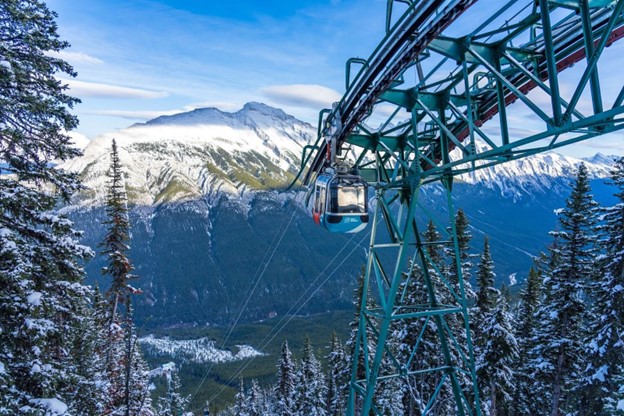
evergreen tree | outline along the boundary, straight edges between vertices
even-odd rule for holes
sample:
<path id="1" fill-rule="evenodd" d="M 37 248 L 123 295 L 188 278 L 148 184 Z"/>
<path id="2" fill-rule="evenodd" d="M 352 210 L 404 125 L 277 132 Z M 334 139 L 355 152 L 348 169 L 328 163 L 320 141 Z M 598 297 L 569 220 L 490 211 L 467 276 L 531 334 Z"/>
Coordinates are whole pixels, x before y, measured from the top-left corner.
<path id="1" fill-rule="evenodd" d="M 246 413 L 250 416 L 264 416 L 264 397 L 256 379 L 252 379 L 251 385 L 248 396 L 246 400 Z"/>
<path id="2" fill-rule="evenodd" d="M 496 302 L 498 295 L 498 291 L 494 287 L 495 274 L 494 271 L 494 264 L 491 255 L 488 238 L 484 238 L 484 247 L 476 273 L 478 289 L 476 296 L 475 311 L 475 316 L 482 314 L 486 314 L 492 309 Z"/>
<path id="3" fill-rule="evenodd" d="M 141 354 L 134 325 L 131 302 L 131 294 L 141 292 L 129 285 L 128 281 L 137 277 L 131 274 L 133 268 L 127 256 L 129 235 L 129 223 L 126 191 L 116 142 L 113 138 L 110 157 L 111 162 L 108 174 L 109 179 L 106 206 L 107 219 L 104 223 L 108 226 L 107 232 L 101 244 L 103 248 L 102 253 L 107 259 L 108 266 L 103 268 L 102 273 L 111 277 L 111 285 L 106 294 L 107 305 L 104 311 L 105 315 L 100 321 L 106 326 L 103 330 L 106 341 L 103 352 L 106 360 L 107 402 L 106 406 L 107 412 L 113 415 L 142 415 L 151 413 L 151 400 L 148 389 L 149 384 L 147 366 Z"/>
<path id="4" fill-rule="evenodd" d="M 41 2 L 34 0 L 0 2 L 0 101 L 0 159 L 2 163 L 0 178 L 0 414 L 15 415 L 44 414 L 51 404 L 83 414 L 93 410 L 97 395 L 93 388 L 96 376 L 85 368 L 85 363 L 96 358 L 79 354 L 91 354 L 91 347 L 86 343 L 91 327 L 87 315 L 90 292 L 83 284 L 84 273 L 80 264 L 92 255 L 90 250 L 78 244 L 79 234 L 66 217 L 51 212 L 61 203 L 66 203 L 79 186 L 78 176 L 51 166 L 79 155 L 80 151 L 72 147 L 68 132 L 77 126 L 78 120 L 68 112 L 78 100 L 66 94 L 67 86 L 57 79 L 58 75 L 76 76 L 71 66 L 52 54 L 68 47 L 68 43 L 59 39 L 54 14 Z M 93 392 L 93 400 L 75 395 L 80 392 Z"/>
<path id="5" fill-rule="evenodd" d="M 513 332 L 511 315 L 508 310 L 508 305 L 506 297 L 499 294 L 493 299 L 494 303 L 491 308 L 481 312 L 482 316 L 480 325 L 479 344 L 476 356 L 478 378 L 483 394 L 482 400 L 490 416 L 504 415 L 510 406 L 515 386 L 513 378 L 513 363 L 517 359 L 518 347 L 516 339 Z"/>
<path id="6" fill-rule="evenodd" d="M 348 357 L 346 357 L 344 348 L 334 331 L 330 343 L 330 351 L 327 360 L 329 368 L 327 378 L 327 399 L 326 404 L 328 416 L 339 416 L 344 415 L 346 407 L 349 380 L 348 373 Z"/>
<path id="7" fill-rule="evenodd" d="M 107 257 L 108 266 L 103 268 L 102 273 L 111 277 L 111 284 L 107 294 L 111 309 L 110 318 L 110 323 L 116 323 L 120 307 L 127 304 L 127 299 L 134 289 L 129 284 L 130 280 L 136 278 L 131 272 L 133 268 L 127 256 L 130 226 L 129 222 L 126 191 L 116 140 L 113 138 L 110 155 L 111 161 L 108 175 L 109 179 L 106 206 L 107 220 L 103 223 L 108 226 L 107 232 L 101 244 L 103 248 L 101 254 Z"/>
<path id="8" fill-rule="evenodd" d="M 600 260 L 600 273 L 597 273 L 592 288 L 595 300 L 593 305 L 594 315 L 590 327 L 589 335 L 585 343 L 585 351 L 587 355 L 587 362 L 578 391 L 581 398 L 581 407 L 586 414 L 601 415 L 624 414 L 624 392 L 620 388 L 624 379 L 624 158 L 619 158 L 616 162 L 611 175 L 611 182 L 617 189 L 615 196 L 618 201 L 616 205 L 602 210 L 603 225 L 602 230 L 605 236 L 600 240 L 604 255 Z"/>
<path id="9" fill-rule="evenodd" d="M 124 344 L 125 348 L 124 367 L 125 372 L 124 379 L 124 397 L 123 414 L 126 416 L 149 416 L 153 414 L 151 407 L 151 398 L 149 388 L 149 369 L 143 357 L 138 340 L 133 321 L 133 312 L 129 298 L 126 299 L 126 308 L 127 314 L 124 335 Z"/>
<path id="10" fill-rule="evenodd" d="M 287 340 L 283 342 L 280 357 L 278 364 L 277 379 L 274 391 L 277 412 L 281 415 L 288 416 L 293 416 L 295 409 L 294 397 L 296 378 L 296 370 L 295 365 L 292 359 L 292 355 L 289 349 Z"/>
<path id="11" fill-rule="evenodd" d="M 541 305 L 541 275 L 537 268 L 532 267 L 529 272 L 525 287 L 521 293 L 520 298 L 520 304 L 517 311 L 516 317 L 517 327 L 518 357 L 514 366 L 515 372 L 516 387 L 511 414 L 517 415 L 531 414 L 531 404 L 534 400 L 533 395 L 533 382 L 532 371 L 529 365 L 529 353 L 535 346 L 532 341 L 536 335 L 537 323 L 535 314 Z"/>
<path id="12" fill-rule="evenodd" d="M 305 338 L 302 357 L 297 376 L 296 399 L 296 408 L 298 416 L 324 416 L 328 414 L 325 407 L 325 402 L 327 395 L 327 389 L 320 362 L 316 359 L 309 337 Z"/>
<path id="13" fill-rule="evenodd" d="M 161 397 L 158 399 L 156 415 L 159 416 L 177 416 L 181 415 L 188 404 L 190 400 L 190 396 L 182 396 L 179 391 L 180 389 L 180 384 L 179 377 L 176 371 L 172 371 L 167 377 L 167 393 L 165 397 Z"/>
<path id="14" fill-rule="evenodd" d="M 539 399 L 544 401 L 537 413 L 558 416 L 572 410 L 573 402 L 570 391 L 579 381 L 583 354 L 582 341 L 584 337 L 583 325 L 586 318 L 587 283 L 592 277 L 595 258 L 595 236 L 593 232 L 596 204 L 591 197 L 586 167 L 581 163 L 572 192 L 560 216 L 561 231 L 551 232 L 559 243 L 553 250 L 557 260 L 545 281 L 546 291 L 545 302 L 538 312 L 541 327 L 535 338 L 536 346 L 531 353 L 535 379 L 539 382 L 534 393 Z"/>
<path id="15" fill-rule="evenodd" d="M 472 257 L 469 252 L 470 248 L 470 243 L 472 236 L 469 230 L 469 222 L 467 216 L 461 208 L 457 210 L 455 218 L 455 227 L 457 235 L 457 240 L 459 252 L 459 259 L 464 285 L 466 300 L 470 301 L 474 299 L 476 295 L 470 282 L 472 273 Z M 459 285 L 458 278 L 457 264 L 454 258 L 454 251 L 452 250 L 448 253 L 451 257 L 450 273 L 455 282 Z"/>
<path id="16" fill-rule="evenodd" d="M 243 379 L 239 379 L 239 388 L 235 396 L 234 414 L 238 416 L 249 416 L 249 413 L 247 411 L 248 406 Z"/>
<path id="17" fill-rule="evenodd" d="M 494 322 L 493 309 L 500 295 L 499 291 L 494 288 L 494 281 L 495 277 L 494 266 L 489 246 L 489 242 L 486 236 L 484 243 L 484 248 L 480 258 L 476 273 L 478 286 L 475 305 L 472 309 L 472 315 L 471 324 L 475 334 L 474 340 L 475 362 L 480 390 L 482 395 L 483 403 L 485 406 L 488 397 L 492 398 L 491 374 L 492 366 L 486 360 L 493 357 L 488 357 L 486 353 L 491 345 L 492 329 L 495 324 Z"/>

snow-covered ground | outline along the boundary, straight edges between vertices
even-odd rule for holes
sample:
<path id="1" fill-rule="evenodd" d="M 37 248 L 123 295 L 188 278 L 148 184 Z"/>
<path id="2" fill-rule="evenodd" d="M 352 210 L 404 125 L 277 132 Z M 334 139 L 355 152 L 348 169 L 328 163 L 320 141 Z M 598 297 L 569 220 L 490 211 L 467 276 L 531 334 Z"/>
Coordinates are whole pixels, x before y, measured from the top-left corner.
<path id="1" fill-rule="evenodd" d="M 219 363 L 237 361 L 252 357 L 266 355 L 261 352 L 248 345 L 236 345 L 236 354 L 228 350 L 219 349 L 215 344 L 215 342 L 206 338 L 202 338 L 191 340 L 174 340 L 167 337 L 161 338 L 157 338 L 151 335 L 138 339 L 145 354 L 152 356 L 169 357 L 188 363 Z"/>

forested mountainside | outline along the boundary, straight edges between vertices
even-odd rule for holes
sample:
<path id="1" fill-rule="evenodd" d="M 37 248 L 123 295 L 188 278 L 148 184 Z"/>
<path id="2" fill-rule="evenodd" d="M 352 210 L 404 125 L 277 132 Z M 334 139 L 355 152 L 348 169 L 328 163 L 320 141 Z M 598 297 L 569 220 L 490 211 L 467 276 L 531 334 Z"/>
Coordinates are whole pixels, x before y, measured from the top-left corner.
<path id="1" fill-rule="evenodd" d="M 365 258 L 366 232 L 353 236 L 330 234 L 317 227 L 309 217 L 303 190 L 281 191 L 296 177 L 302 148 L 316 137 L 315 128 L 279 110 L 260 103 L 248 103 L 239 112 L 229 113 L 210 108 L 159 118 L 99 137 L 90 143 L 83 156 L 65 163 L 63 167 L 79 173 L 86 186 L 68 209 L 78 228 L 85 230 L 85 243 L 96 250 L 103 233 L 103 206 L 111 140 L 116 137 L 129 200 L 132 237 L 130 254 L 144 294 L 137 301 L 137 318 L 147 326 L 182 323 L 225 323 L 234 318 L 241 300 L 239 295 L 257 282 L 257 290 L 242 319 L 252 321 L 287 312 L 295 299 L 312 286 L 325 282 L 301 313 L 311 313 L 350 307 L 350 296 Z M 554 153 L 547 153 L 465 175 L 457 180 L 454 189 L 456 206 L 464 209 L 473 227 L 476 248 L 487 234 L 493 243 L 493 256 L 500 259 L 498 282 L 512 283 L 525 277 L 533 259 L 548 243 L 546 233 L 555 223 L 555 210 L 562 207 L 573 172 L 581 161 Z M 586 162 L 598 194 L 602 194 L 601 179 L 607 176 L 609 157 Z M 423 188 L 423 200 L 442 216 L 446 215 L 439 184 Z M 102 263 L 97 258 L 86 265 L 91 284 L 99 279 Z"/>

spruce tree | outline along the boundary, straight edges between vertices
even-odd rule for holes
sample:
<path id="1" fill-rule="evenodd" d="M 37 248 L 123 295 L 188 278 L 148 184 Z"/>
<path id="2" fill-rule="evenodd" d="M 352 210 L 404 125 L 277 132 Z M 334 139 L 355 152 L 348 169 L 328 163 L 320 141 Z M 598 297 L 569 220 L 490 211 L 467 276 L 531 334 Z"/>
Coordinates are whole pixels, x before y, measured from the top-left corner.
<path id="1" fill-rule="evenodd" d="M 58 76 L 76 76 L 71 66 L 53 54 L 70 46 L 57 35 L 56 15 L 38 0 L 0 2 L 0 107 L 0 244 L 0 414 L 23 415 L 44 414 L 51 404 L 81 413 L 89 410 L 75 410 L 82 405 L 92 408 L 88 398 L 76 396 L 78 392 L 92 392 L 94 374 L 87 372 L 83 365 L 90 358 L 79 354 L 91 354 L 90 347 L 80 342 L 92 330 L 80 314 L 87 314 L 90 290 L 83 285 L 84 274 L 81 264 L 91 256 L 91 251 L 77 243 L 80 235 L 66 217 L 52 211 L 68 201 L 79 185 L 77 176 L 52 166 L 81 154 L 72 145 L 68 132 L 77 127 L 78 119 L 68 112 L 78 100 L 66 94 L 67 86 L 58 80 Z"/>
<path id="2" fill-rule="evenodd" d="M 103 330 L 106 340 L 104 351 L 106 362 L 107 399 L 106 410 L 115 415 L 142 415 L 151 413 L 151 400 L 148 389 L 147 366 L 141 354 L 133 319 L 131 294 L 141 293 L 129 284 L 130 280 L 136 278 L 131 272 L 133 267 L 127 255 L 130 227 L 125 186 L 117 145 L 113 138 L 110 156 L 111 161 L 108 175 L 109 179 L 106 206 L 107 220 L 103 223 L 108 226 L 107 232 L 100 246 L 103 247 L 101 254 L 107 258 L 107 265 L 101 272 L 111 278 L 110 287 L 106 293 L 107 304 L 104 318 L 99 320 L 106 326 Z"/>
<path id="3" fill-rule="evenodd" d="M 348 359 L 346 356 L 344 348 L 334 331 L 330 343 L 330 351 L 327 357 L 328 366 L 327 383 L 327 397 L 326 404 L 328 416 L 340 416 L 345 413 L 348 391 L 349 378 L 348 375 Z"/>
<path id="4" fill-rule="evenodd" d="M 518 357 L 514 365 L 515 371 L 516 388 L 513 403 L 511 407 L 511 414 L 516 415 L 531 414 L 531 404 L 534 400 L 533 395 L 533 382 L 532 371 L 529 365 L 529 356 L 530 352 L 535 346 L 533 342 L 537 328 L 537 322 L 535 314 L 541 305 L 541 276 L 540 272 L 537 268 L 532 267 L 529 272 L 525 287 L 521 293 L 520 298 L 520 304 L 516 312 L 518 351 Z"/>
<path id="5" fill-rule="evenodd" d="M 493 307 L 495 305 L 498 292 L 494 287 L 495 274 L 494 271 L 494 263 L 491 256 L 490 248 L 487 236 L 484 240 L 484 248 L 480 258 L 480 262 L 478 265 L 476 274 L 478 289 L 476 296 L 475 309 L 474 307 L 475 317 L 479 320 L 479 315 L 488 313 Z"/>
<path id="6" fill-rule="evenodd" d="M 325 400 L 327 395 L 327 389 L 320 363 L 315 356 L 310 339 L 306 336 L 303 349 L 302 357 L 297 376 L 296 399 L 296 411 L 298 416 L 323 416 L 327 415 L 325 404 Z"/>
<path id="7" fill-rule="evenodd" d="M 472 263 L 472 256 L 469 252 L 472 235 L 469 230 L 469 221 L 464 211 L 461 208 L 457 210 L 455 217 L 455 227 L 457 235 L 457 239 L 459 252 L 459 259 L 462 275 L 464 282 L 464 287 L 466 299 L 470 301 L 474 299 L 476 295 L 470 282 L 471 278 L 473 264 Z M 450 250 L 449 254 L 451 257 L 450 274 L 458 286 L 458 276 L 457 265 L 454 259 L 454 252 Z"/>
<path id="8" fill-rule="evenodd" d="M 110 168 L 107 174 L 109 178 L 106 205 L 107 220 L 103 222 L 108 228 L 104 239 L 100 245 L 103 249 L 101 254 L 107 257 L 107 266 L 103 268 L 102 274 L 111 277 L 110 287 L 107 292 L 107 297 L 110 304 L 110 324 L 116 323 L 120 308 L 125 306 L 133 288 L 129 285 L 129 281 L 137 277 L 130 273 L 134 269 L 127 255 L 130 228 L 125 185 L 116 139 L 112 139 L 110 158 Z"/>
<path id="9" fill-rule="evenodd" d="M 296 370 L 292 355 L 289 349 L 287 341 L 284 341 L 281 348 L 280 358 L 278 364 L 277 379 L 274 391 L 276 409 L 280 415 L 289 416 L 294 415 L 295 408 L 294 397 L 296 378 Z"/>
<path id="10" fill-rule="evenodd" d="M 249 416 L 248 410 L 248 403 L 243 379 L 241 378 L 239 381 L 239 387 L 235 397 L 234 414 L 238 416 Z"/>
<path id="11" fill-rule="evenodd" d="M 167 392 L 165 396 L 158 399 L 156 415 L 159 416 L 177 416 L 184 413 L 183 412 L 190 400 L 190 396 L 183 396 L 180 392 L 180 385 L 179 376 L 177 371 L 172 371 L 167 377 Z"/>
<path id="12" fill-rule="evenodd" d="M 476 355 L 478 379 L 483 393 L 482 400 L 490 416 L 507 414 L 507 409 L 510 407 L 515 386 L 513 370 L 513 364 L 517 358 L 518 352 L 518 347 L 512 326 L 512 317 L 508 310 L 507 299 L 502 294 L 497 294 L 494 299 L 491 308 L 484 312 L 481 318 L 478 349 Z"/>
<path id="13" fill-rule="evenodd" d="M 603 254 L 599 262 L 600 272 L 596 274 L 592 290 L 595 300 L 593 306 L 594 314 L 585 344 L 585 351 L 587 355 L 587 363 L 577 392 L 581 397 L 581 408 L 586 409 L 586 414 L 601 415 L 624 414 L 624 392 L 621 388 L 624 377 L 624 158 L 618 158 L 611 173 L 611 183 L 618 190 L 614 195 L 617 199 L 616 205 L 601 210 L 604 224 L 602 228 L 603 237 L 600 242 Z"/>
<path id="14" fill-rule="evenodd" d="M 536 345 L 532 353 L 532 365 L 535 370 L 534 375 L 539 382 L 535 394 L 544 401 L 537 413 L 558 416 L 570 411 L 574 405 L 573 397 L 570 392 L 579 383 L 583 353 L 582 343 L 584 336 L 583 324 L 587 317 L 586 310 L 587 284 L 594 274 L 595 252 L 595 237 L 593 229 L 595 221 L 596 204 L 591 197 L 586 167 L 582 163 L 578 170 L 577 178 L 566 204 L 560 215 L 561 230 L 551 233 L 558 241 L 554 250 L 557 261 L 545 280 L 546 294 L 544 303 L 538 312 L 541 327 L 535 338 Z"/>

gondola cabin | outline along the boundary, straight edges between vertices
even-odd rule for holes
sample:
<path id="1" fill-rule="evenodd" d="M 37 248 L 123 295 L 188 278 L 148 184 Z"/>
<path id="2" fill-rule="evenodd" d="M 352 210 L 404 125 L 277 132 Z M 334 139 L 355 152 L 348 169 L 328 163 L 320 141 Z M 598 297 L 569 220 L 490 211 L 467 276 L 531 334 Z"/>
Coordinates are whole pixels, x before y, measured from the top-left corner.
<path id="1" fill-rule="evenodd" d="M 314 195 L 313 218 L 315 222 L 332 232 L 345 233 L 353 233 L 361 231 L 366 227 L 369 218 L 368 211 L 367 184 L 357 175 L 339 173 L 325 172 L 319 175 L 315 183 Z"/>

